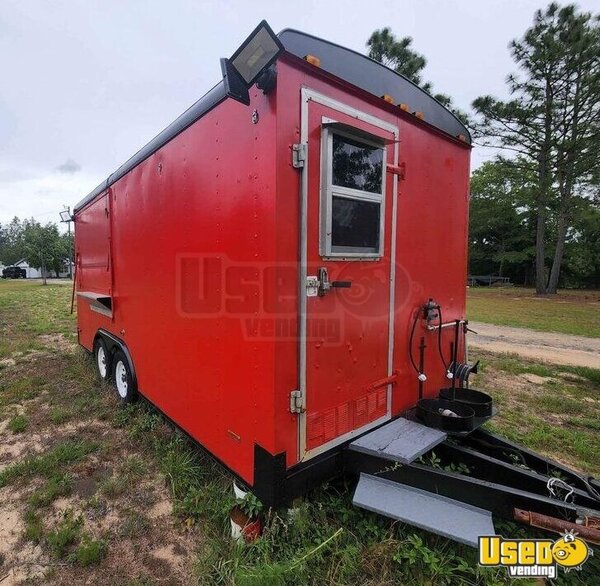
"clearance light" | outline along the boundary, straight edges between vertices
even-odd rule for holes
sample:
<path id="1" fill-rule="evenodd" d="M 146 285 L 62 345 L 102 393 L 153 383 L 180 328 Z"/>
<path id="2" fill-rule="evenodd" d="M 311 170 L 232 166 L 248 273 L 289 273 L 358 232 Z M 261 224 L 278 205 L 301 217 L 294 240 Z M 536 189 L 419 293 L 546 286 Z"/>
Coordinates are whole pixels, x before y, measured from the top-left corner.
<path id="1" fill-rule="evenodd" d="M 227 95 L 245 104 L 249 104 L 249 95 L 248 90 L 258 78 L 276 59 L 284 49 L 281 42 L 264 19 L 235 52 L 230 59 L 221 59 L 221 66 Z"/>
<path id="2" fill-rule="evenodd" d="M 457 138 L 462 141 L 465 142 L 466 142 L 466 136 L 462 134 L 458 134 L 460 135 L 457 135 Z"/>
<path id="3" fill-rule="evenodd" d="M 424 119 L 424 115 L 423 112 L 417 111 L 415 111 L 414 114 L 417 118 L 422 119 Z"/>
<path id="4" fill-rule="evenodd" d="M 408 104 L 404 103 L 400 103 L 399 106 L 400 109 L 406 112 L 408 112 L 410 109 Z"/>
<path id="5" fill-rule="evenodd" d="M 308 54 L 304 56 L 304 60 L 313 65 L 317 67 L 320 67 L 320 60 L 318 57 Z"/>
<path id="6" fill-rule="evenodd" d="M 386 94 L 385 94 L 380 97 L 383 99 L 383 100 L 389 103 L 394 104 L 394 100 L 393 99 L 390 95 Z"/>

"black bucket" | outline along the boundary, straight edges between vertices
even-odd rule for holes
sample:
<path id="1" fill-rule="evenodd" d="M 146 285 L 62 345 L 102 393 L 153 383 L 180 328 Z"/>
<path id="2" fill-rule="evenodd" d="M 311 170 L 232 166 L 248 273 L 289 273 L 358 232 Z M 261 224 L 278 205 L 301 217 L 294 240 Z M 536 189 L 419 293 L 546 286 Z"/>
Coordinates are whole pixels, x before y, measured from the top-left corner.
<path id="1" fill-rule="evenodd" d="M 492 416 L 492 397 L 486 393 L 482 391 L 470 388 L 454 388 L 454 399 L 455 401 L 470 407 L 474 410 L 476 417 L 488 417 Z M 439 393 L 439 399 L 452 400 L 452 388 L 442 388 Z"/>
<path id="2" fill-rule="evenodd" d="M 462 403 L 441 399 L 422 399 L 417 402 L 416 415 L 425 425 L 445 431 L 454 432 L 467 432 L 473 430 L 475 413 L 472 408 Z M 442 413 L 450 410 L 454 415 Z"/>

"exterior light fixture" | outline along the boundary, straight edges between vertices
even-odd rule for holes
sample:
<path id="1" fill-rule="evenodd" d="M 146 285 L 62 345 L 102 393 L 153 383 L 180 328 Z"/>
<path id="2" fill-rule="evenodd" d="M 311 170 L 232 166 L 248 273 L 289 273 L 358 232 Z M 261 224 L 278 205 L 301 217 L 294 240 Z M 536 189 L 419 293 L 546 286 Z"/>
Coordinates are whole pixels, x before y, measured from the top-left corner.
<path id="1" fill-rule="evenodd" d="M 71 222 L 73 219 L 70 212 L 70 209 L 64 209 L 66 210 L 60 212 L 61 223 L 62 222 Z"/>
<path id="2" fill-rule="evenodd" d="M 235 52 L 230 59 L 221 58 L 221 66 L 227 95 L 247 105 L 250 103 L 248 90 L 260 76 L 276 59 L 284 49 L 282 44 L 264 19 Z"/>

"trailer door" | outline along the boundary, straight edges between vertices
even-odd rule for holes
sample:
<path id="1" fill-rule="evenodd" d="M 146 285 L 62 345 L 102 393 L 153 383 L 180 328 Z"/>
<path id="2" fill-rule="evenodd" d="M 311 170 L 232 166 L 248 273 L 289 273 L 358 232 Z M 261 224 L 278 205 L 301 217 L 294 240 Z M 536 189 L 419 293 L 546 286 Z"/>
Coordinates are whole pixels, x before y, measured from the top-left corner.
<path id="1" fill-rule="evenodd" d="M 111 237 L 110 206 L 110 201 L 108 192 L 100 196 L 78 213 L 76 224 L 77 289 L 80 292 L 92 292 L 108 296 L 112 296 L 112 280 L 110 242 Z"/>
<path id="2" fill-rule="evenodd" d="M 386 172 L 386 164 L 396 165 L 398 153 L 398 128 L 390 123 L 307 89 L 302 89 L 301 153 L 305 151 L 302 173 L 300 332 L 299 457 L 305 460 L 389 419 L 391 415 L 394 260 L 397 176 Z"/>

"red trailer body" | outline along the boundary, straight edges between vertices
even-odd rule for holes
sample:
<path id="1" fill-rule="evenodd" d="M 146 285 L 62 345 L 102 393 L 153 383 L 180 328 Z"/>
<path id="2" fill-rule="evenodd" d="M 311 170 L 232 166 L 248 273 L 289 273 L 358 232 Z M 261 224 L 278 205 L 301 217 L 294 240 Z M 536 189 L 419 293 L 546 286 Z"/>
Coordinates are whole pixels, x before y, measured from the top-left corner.
<path id="1" fill-rule="evenodd" d="M 278 35 L 286 50 L 276 61 L 276 85 L 266 93 L 252 86 L 249 107 L 226 96 L 220 84 L 75 207 L 78 340 L 90 352 L 101 338 L 108 348 L 125 350 L 139 392 L 251 487 L 263 500 L 272 503 L 288 499 L 336 470 L 336 456 L 344 443 L 414 407 L 418 397 L 418 382 L 410 358 L 409 342 L 413 318 L 429 297 L 443 306 L 445 322 L 465 317 L 470 136 L 460 122 L 432 98 L 404 78 L 364 56 L 290 29 Z M 426 337 L 424 396 L 435 397 L 447 378 L 434 337 L 420 322 L 413 340 Z M 449 356 L 452 328 L 443 329 L 442 346 Z M 309 54 L 321 58 L 320 67 L 302 58 Z"/>

